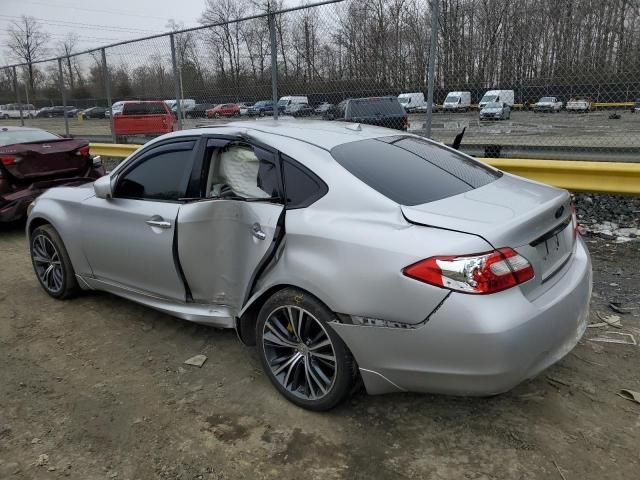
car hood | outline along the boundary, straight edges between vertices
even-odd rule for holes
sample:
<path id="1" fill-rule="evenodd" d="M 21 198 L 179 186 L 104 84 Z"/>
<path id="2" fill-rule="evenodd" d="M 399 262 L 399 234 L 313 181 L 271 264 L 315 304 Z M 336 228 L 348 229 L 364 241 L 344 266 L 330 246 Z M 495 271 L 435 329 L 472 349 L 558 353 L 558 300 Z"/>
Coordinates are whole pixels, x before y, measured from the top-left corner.
<path id="1" fill-rule="evenodd" d="M 469 233 L 481 236 L 496 248 L 505 246 L 516 247 L 529 243 L 543 235 L 567 217 L 571 210 L 570 197 L 567 191 L 519 178 L 505 173 L 501 178 L 482 187 L 444 199 L 421 205 L 400 207 L 406 219 L 413 223 Z"/>
<path id="2" fill-rule="evenodd" d="M 481 111 L 481 113 L 498 113 L 502 111 L 502 108 L 483 108 Z"/>

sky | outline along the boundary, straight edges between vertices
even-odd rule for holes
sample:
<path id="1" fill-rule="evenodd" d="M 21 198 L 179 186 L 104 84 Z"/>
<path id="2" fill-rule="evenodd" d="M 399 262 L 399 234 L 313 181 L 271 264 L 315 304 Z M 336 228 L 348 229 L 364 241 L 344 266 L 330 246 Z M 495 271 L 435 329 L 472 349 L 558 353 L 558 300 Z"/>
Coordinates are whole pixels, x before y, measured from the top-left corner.
<path id="1" fill-rule="evenodd" d="M 8 38 L 7 27 L 22 15 L 35 17 L 50 35 L 51 57 L 56 57 L 56 44 L 70 32 L 76 33 L 79 37 L 78 48 L 83 50 L 128 39 L 141 37 L 167 31 L 167 22 L 172 19 L 186 27 L 197 26 L 199 18 L 205 6 L 205 0 L 25 0 L 0 0 L 0 57 L 0 65 L 14 63 L 7 54 L 6 42 Z"/>

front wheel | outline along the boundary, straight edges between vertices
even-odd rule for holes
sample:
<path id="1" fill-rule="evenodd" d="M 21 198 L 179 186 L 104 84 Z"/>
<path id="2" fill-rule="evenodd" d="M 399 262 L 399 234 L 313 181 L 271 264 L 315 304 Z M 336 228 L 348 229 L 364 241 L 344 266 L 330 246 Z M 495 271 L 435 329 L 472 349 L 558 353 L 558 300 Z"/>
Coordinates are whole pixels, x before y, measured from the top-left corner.
<path id="1" fill-rule="evenodd" d="M 263 369 L 277 390 L 291 402 L 306 409 L 318 411 L 329 410 L 345 399 L 351 388 L 355 375 L 355 366 L 353 358 L 342 340 L 328 324 L 336 317 L 330 310 L 317 299 L 305 292 L 290 287 L 276 293 L 266 301 L 259 313 L 256 328 L 256 342 Z"/>
<path id="2" fill-rule="evenodd" d="M 57 299 L 65 299 L 74 296 L 79 290 L 72 265 L 63 242 L 56 230 L 50 225 L 46 224 L 36 228 L 31 235 L 30 250 L 33 267 L 41 285 L 50 296 Z"/>

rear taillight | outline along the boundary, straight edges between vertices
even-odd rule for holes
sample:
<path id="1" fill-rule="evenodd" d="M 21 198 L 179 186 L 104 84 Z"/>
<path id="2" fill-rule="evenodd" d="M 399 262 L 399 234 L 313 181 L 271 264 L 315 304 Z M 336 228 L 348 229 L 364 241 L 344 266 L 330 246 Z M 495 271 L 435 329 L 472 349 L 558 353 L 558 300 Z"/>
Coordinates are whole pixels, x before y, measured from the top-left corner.
<path id="1" fill-rule="evenodd" d="M 13 155 L 0 155 L 0 162 L 4 165 L 11 165 L 15 164 L 19 162 L 20 157 Z"/>
<path id="2" fill-rule="evenodd" d="M 460 256 L 435 256 L 418 262 L 403 269 L 403 274 L 413 279 L 444 288 L 460 292 L 474 294 L 484 294 L 495 293 L 510 288 L 534 278 L 534 270 L 528 260 L 509 247 L 485 253 Z"/>
<path id="3" fill-rule="evenodd" d="M 87 145 L 76 150 L 75 153 L 75 154 L 79 156 L 83 156 L 88 157 L 90 154 L 90 147 Z"/>

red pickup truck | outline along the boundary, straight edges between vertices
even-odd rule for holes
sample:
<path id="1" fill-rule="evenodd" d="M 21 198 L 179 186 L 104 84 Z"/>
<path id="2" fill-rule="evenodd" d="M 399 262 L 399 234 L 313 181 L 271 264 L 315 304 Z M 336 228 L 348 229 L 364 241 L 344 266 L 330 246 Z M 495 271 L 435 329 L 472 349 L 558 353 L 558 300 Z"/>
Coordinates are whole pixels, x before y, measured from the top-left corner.
<path id="1" fill-rule="evenodd" d="M 174 131 L 176 126 L 176 120 L 167 105 L 162 101 L 128 101 L 124 103 L 121 113 L 115 115 L 113 119 L 114 131 L 115 135 L 149 135 L 169 133 Z"/>

